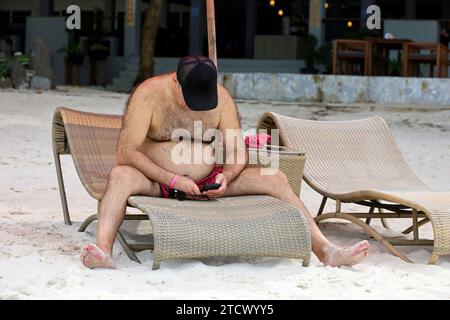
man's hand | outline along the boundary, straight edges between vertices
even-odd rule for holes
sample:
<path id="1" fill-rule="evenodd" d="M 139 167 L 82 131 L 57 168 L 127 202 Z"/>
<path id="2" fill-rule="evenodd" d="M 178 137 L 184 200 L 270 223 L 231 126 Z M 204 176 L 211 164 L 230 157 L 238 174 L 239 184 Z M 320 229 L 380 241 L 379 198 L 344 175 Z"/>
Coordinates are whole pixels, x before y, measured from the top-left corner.
<path id="1" fill-rule="evenodd" d="M 221 173 L 216 176 L 216 183 L 221 184 L 221 186 L 219 189 L 215 190 L 210 190 L 203 192 L 203 194 L 211 198 L 218 198 L 223 197 L 227 188 L 227 180 L 226 176 L 222 173 Z"/>
<path id="2" fill-rule="evenodd" d="M 200 195 L 202 194 L 199 189 L 195 182 L 188 178 L 179 175 L 174 186 L 175 189 L 185 192 L 188 195 Z"/>

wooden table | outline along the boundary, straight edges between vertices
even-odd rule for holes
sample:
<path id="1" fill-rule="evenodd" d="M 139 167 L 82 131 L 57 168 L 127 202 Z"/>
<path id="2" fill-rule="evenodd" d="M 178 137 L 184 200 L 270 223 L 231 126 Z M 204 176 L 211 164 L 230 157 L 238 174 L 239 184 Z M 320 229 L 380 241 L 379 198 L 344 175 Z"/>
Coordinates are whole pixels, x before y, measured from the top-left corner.
<path id="1" fill-rule="evenodd" d="M 369 68 L 369 74 L 373 76 L 389 76 L 389 59 L 391 51 L 397 51 L 399 56 L 398 60 L 401 64 L 402 59 L 400 57 L 401 52 L 403 52 L 405 44 L 412 42 L 412 40 L 406 39 L 395 39 L 373 38 L 366 38 L 364 39 L 370 42 L 370 50 L 371 62 Z"/>

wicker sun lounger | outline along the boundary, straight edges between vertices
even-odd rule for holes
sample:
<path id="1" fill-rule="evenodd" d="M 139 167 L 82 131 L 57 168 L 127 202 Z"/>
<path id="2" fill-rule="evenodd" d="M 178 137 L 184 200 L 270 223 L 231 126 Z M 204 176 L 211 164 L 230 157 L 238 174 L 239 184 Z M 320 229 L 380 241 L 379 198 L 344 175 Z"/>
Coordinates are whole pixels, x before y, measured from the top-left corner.
<path id="1" fill-rule="evenodd" d="M 304 266 L 309 265 L 311 250 L 311 242 L 309 226 L 305 218 L 298 209 L 288 205 L 274 198 L 266 196 L 249 196 L 226 198 L 209 201 L 183 201 L 136 196 L 128 199 L 128 206 L 141 210 L 144 214 L 127 214 L 125 220 L 150 220 L 153 232 L 152 243 L 129 244 L 121 231 L 118 235 L 118 240 L 129 257 L 135 261 L 140 262 L 133 251 L 154 250 L 154 269 L 158 269 L 162 260 L 219 256 L 260 256 L 294 258 L 302 260 Z M 53 148 L 65 223 L 71 225 L 61 167 L 60 155 L 71 154 L 78 174 L 83 185 L 91 196 L 99 202 L 102 198 L 105 191 L 109 173 L 116 164 L 116 146 L 122 122 L 122 116 L 88 113 L 60 107 L 56 109 L 53 121 Z M 294 189 L 299 192 L 304 160 L 304 156 L 292 157 L 280 155 L 280 163 L 290 175 L 289 179 Z M 84 231 L 98 216 L 94 214 L 86 219 L 80 226 L 79 231 Z"/>
<path id="2" fill-rule="evenodd" d="M 384 245 L 388 251 L 408 262 L 412 262 L 394 246 L 427 245 L 434 246 L 429 264 L 436 264 L 440 256 L 450 254 L 450 193 L 436 192 L 424 184 L 414 173 L 405 160 L 392 134 L 385 121 L 379 117 L 353 121 L 312 121 L 293 118 L 273 113 L 266 113 L 260 118 L 258 126 L 265 129 L 279 129 L 282 144 L 306 151 L 308 158 L 305 168 L 304 179 L 312 188 L 324 197 L 315 222 L 335 218 L 347 220 L 358 225 L 366 232 Z M 412 219 L 412 226 L 402 232 L 406 235 L 413 233 L 413 239 L 394 239 L 388 240 L 384 238 L 369 225 L 372 218 L 405 218 Z M 429 222 L 433 225 L 434 240 L 422 240 L 419 236 L 419 227 Z M 355 203 L 369 208 L 369 212 L 349 213 L 342 210 L 342 203 Z M 328 198 L 336 201 L 336 212 L 322 213 Z M 361 218 L 367 219 L 364 223 Z"/>

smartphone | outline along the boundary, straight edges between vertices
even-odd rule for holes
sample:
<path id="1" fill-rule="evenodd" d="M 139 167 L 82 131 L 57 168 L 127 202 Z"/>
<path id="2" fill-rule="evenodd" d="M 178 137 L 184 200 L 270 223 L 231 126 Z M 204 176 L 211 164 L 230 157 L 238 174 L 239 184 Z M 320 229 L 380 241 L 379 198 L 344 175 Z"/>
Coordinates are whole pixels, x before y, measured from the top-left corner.
<path id="1" fill-rule="evenodd" d="M 220 188 L 221 186 L 221 184 L 216 183 L 214 184 L 207 184 L 201 187 L 200 190 L 202 192 L 204 192 L 210 190 L 216 190 Z"/>

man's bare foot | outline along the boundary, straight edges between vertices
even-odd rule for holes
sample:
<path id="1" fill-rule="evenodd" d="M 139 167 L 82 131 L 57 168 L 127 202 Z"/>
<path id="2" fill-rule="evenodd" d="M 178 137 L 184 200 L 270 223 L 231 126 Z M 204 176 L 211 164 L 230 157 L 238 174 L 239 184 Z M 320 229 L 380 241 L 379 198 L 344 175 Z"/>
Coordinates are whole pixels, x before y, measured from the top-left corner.
<path id="1" fill-rule="evenodd" d="M 113 269 L 114 267 L 113 261 L 110 255 L 106 253 L 95 244 L 87 244 L 83 249 L 80 257 L 83 265 L 90 269 L 97 268 L 102 268 Z"/>
<path id="2" fill-rule="evenodd" d="M 361 262 L 368 254 L 369 245 L 368 241 L 365 240 L 351 247 L 345 248 L 334 246 L 330 246 L 323 249 L 325 256 L 322 262 L 323 262 L 325 266 L 337 267 L 344 266 L 353 266 Z"/>

